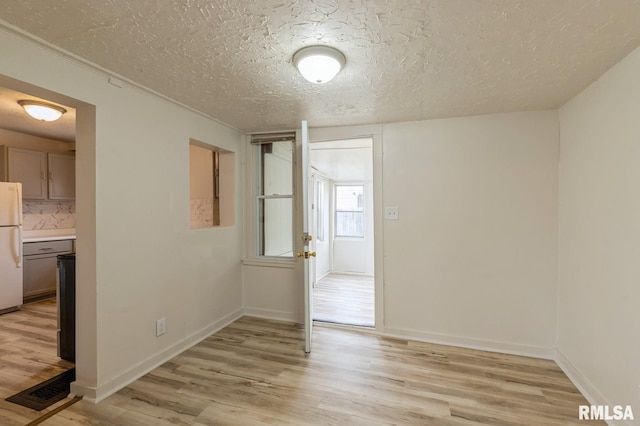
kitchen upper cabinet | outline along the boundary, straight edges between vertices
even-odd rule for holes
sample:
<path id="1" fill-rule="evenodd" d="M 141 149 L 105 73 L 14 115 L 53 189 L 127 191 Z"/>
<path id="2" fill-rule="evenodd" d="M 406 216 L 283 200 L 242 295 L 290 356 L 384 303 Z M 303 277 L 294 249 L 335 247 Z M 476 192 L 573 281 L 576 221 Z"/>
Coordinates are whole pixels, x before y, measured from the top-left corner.
<path id="1" fill-rule="evenodd" d="M 22 183 L 22 191 L 23 199 L 47 199 L 47 153 L 41 152 L 8 147 L 8 182 L 18 182 Z"/>
<path id="2" fill-rule="evenodd" d="M 75 157 L 72 155 L 48 153 L 48 199 L 61 200 L 75 199 Z"/>
<path id="3" fill-rule="evenodd" d="M 42 152 L 11 147 L 7 147 L 2 153 L 6 153 L 6 162 L 1 158 L 2 163 L 6 165 L 6 173 L 1 173 L 0 181 L 5 180 L 11 182 L 22 182 L 23 200 L 70 200 L 75 198 L 75 155 Z"/>

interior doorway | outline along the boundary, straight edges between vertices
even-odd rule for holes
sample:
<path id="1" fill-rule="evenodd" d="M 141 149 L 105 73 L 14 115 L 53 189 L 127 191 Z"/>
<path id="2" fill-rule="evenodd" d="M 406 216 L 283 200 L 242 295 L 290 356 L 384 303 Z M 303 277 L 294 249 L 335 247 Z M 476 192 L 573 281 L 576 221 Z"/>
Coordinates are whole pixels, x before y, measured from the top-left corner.
<path id="1" fill-rule="evenodd" d="M 373 204 L 373 158 L 371 137 L 310 143 L 310 160 L 313 189 L 310 194 L 313 198 L 313 227 L 317 253 L 313 305 L 313 320 L 317 321 L 356 326 L 375 327 L 374 233 Z"/>
<path id="2" fill-rule="evenodd" d="M 95 106 L 57 92 L 0 74 L 0 133 L 12 135 L 3 139 L 7 151 L 10 146 L 23 150 L 59 154 L 75 152 L 74 168 L 79 177 L 73 200 L 60 201 L 49 196 L 39 200 L 23 201 L 23 241 L 39 245 L 40 240 L 55 241 L 56 247 L 66 246 L 70 234 L 79 237 L 71 247 L 78 255 L 78 279 L 84 284 L 77 287 L 76 299 L 84 308 L 78 312 L 76 327 L 68 328 L 77 331 L 75 363 L 61 358 L 58 353 L 58 296 L 36 301 L 47 294 L 49 287 L 33 288 L 33 303 L 24 304 L 21 310 L 4 314 L 0 320 L 0 352 L 6 352 L 0 361 L 1 378 L 6 396 L 18 392 L 76 366 L 82 377 L 95 377 L 95 356 L 91 357 L 97 336 L 92 314 L 95 320 L 95 166 Z M 33 98 L 63 106 L 66 111 L 61 119 L 55 122 L 39 122 L 28 117 L 18 107 L 16 100 Z M 23 407 L 7 402 L 2 399 L 0 408 L 8 413 L 25 412 Z M 75 204 L 82 205 L 82 213 L 76 214 Z M 38 204 L 53 204 L 55 209 L 51 210 Z M 55 166 L 46 161 L 45 166 Z M 79 345 L 86 350 L 78 350 Z"/>

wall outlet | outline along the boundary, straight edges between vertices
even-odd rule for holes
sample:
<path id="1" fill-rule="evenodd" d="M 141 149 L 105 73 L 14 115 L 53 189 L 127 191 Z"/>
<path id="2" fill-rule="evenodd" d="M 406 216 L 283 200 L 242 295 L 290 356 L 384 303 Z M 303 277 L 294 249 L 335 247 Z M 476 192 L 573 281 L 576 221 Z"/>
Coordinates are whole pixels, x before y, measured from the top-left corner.
<path id="1" fill-rule="evenodd" d="M 156 321 L 156 337 L 158 337 L 166 333 L 166 318 L 161 318 Z"/>
<path id="2" fill-rule="evenodd" d="M 384 219 L 387 220 L 399 220 L 399 208 L 397 207 L 385 207 L 384 212 Z"/>

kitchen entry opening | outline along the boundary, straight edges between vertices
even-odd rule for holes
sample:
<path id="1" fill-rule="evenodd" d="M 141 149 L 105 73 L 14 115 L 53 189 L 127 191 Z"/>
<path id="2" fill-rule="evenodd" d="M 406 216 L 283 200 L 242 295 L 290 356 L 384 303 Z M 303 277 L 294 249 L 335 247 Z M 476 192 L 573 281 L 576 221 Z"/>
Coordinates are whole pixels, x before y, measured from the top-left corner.
<path id="1" fill-rule="evenodd" d="M 221 148 L 191 139 L 189 147 L 190 151 L 189 159 L 190 181 L 190 228 L 206 228 L 218 226 L 230 226 L 234 224 L 234 153 Z"/>
<path id="2" fill-rule="evenodd" d="M 372 138 L 310 143 L 310 161 L 313 176 L 312 207 L 316 241 L 316 274 L 313 292 L 313 317 L 315 321 L 367 327 L 375 327 L 374 233 L 373 202 L 373 169 Z"/>

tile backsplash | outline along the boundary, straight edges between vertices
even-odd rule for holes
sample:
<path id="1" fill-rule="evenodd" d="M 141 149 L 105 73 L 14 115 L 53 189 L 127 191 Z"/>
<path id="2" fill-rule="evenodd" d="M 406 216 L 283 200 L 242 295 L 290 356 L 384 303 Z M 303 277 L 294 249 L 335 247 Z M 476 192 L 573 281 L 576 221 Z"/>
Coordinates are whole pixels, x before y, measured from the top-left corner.
<path id="1" fill-rule="evenodd" d="M 190 224 L 191 228 L 213 227 L 213 203 L 211 199 L 190 199 Z"/>
<path id="2" fill-rule="evenodd" d="M 53 229 L 76 228 L 75 205 L 75 201 L 24 200 L 23 205 L 23 230 Z"/>

